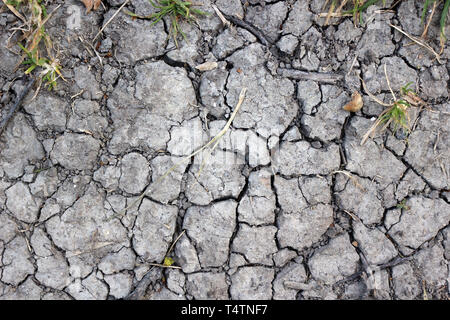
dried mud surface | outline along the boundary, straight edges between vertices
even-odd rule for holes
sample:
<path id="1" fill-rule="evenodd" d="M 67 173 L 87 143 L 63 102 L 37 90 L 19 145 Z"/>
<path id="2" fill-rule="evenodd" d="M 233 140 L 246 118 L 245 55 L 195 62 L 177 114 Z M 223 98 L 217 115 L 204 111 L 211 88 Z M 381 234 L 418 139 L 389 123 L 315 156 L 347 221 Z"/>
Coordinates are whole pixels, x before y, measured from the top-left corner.
<path id="1" fill-rule="evenodd" d="M 198 26 L 182 24 L 188 41 L 180 41 L 179 50 L 168 37 L 168 21 L 154 25 L 120 13 L 91 47 L 88 43 L 124 0 L 104 0 L 105 7 L 87 15 L 80 1 L 48 1 L 48 11 L 62 4 L 46 26 L 57 48 L 67 83 L 59 80 L 56 91 L 41 90 L 33 101 L 27 100 L 0 138 L 0 299 L 425 299 L 449 299 L 450 219 L 450 118 L 449 85 L 450 49 L 447 42 L 439 63 L 427 50 L 410 44 L 410 40 L 389 26 L 389 22 L 416 36 L 421 36 L 421 1 L 403 1 L 390 12 L 379 13 L 374 5 L 364 15 L 367 26 L 355 27 L 351 18 L 332 20 L 328 27 L 318 16 L 324 1 L 252 1 L 197 0 L 210 15 L 199 20 Z M 362 91 L 360 76 L 374 95 L 388 102 L 390 95 L 384 73 L 385 64 L 395 92 L 411 80 L 413 87 L 431 108 L 412 111 L 415 128 L 409 136 L 387 132 L 361 146 L 361 139 L 383 108 L 363 95 L 364 107 L 355 114 L 342 110 L 354 90 Z M 27 84 L 22 72 L 13 70 L 19 57 L 5 47 L 18 20 L 8 12 L 0 14 L 0 100 L 3 114 Z M 232 125 L 198 176 L 203 157 L 199 154 L 176 168 L 158 185 L 154 184 L 171 166 L 209 141 L 222 129 L 235 107 L 242 87 L 248 88 L 246 98 Z M 297 79 L 295 70 L 339 74 L 339 82 Z M 126 8 L 143 16 L 153 12 L 147 0 L 132 0 Z M 435 49 L 439 44 L 438 15 L 429 28 L 428 40 Z M 225 28 L 210 5 L 215 4 L 236 26 Z M 206 61 L 217 61 L 217 69 L 201 72 L 194 67 Z M 122 216 L 118 215 L 151 186 L 152 191 Z M 178 268 L 158 268 L 171 248 L 169 254 Z"/>

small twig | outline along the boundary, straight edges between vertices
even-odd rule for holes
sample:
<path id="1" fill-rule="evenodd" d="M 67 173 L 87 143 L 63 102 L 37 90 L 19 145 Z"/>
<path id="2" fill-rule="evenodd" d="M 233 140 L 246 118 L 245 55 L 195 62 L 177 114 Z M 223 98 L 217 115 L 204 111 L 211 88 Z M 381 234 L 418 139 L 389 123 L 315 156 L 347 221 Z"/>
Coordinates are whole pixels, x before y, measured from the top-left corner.
<path id="1" fill-rule="evenodd" d="M 75 251 L 71 254 L 66 254 L 66 257 L 69 258 L 82 255 L 89 253 L 91 253 L 95 251 L 111 245 L 115 243 L 116 242 L 103 242 L 105 243 L 100 243 L 93 246 L 92 248 L 85 251 L 80 251 L 82 250 Z"/>
<path id="2" fill-rule="evenodd" d="M 152 263 L 148 263 L 148 265 L 164 268 L 182 269 L 182 268 L 178 266 L 174 266 L 161 264 Z"/>
<path id="3" fill-rule="evenodd" d="M 227 20 L 220 11 L 217 7 L 216 5 L 212 4 L 212 6 L 214 10 L 218 16 L 219 18 L 222 22 L 224 26 L 230 27 L 231 25 L 230 21 Z"/>
<path id="4" fill-rule="evenodd" d="M 286 279 L 283 283 L 283 284 L 285 287 L 286 288 L 296 290 L 309 290 L 313 288 L 314 286 L 310 284 L 303 283 L 295 281 L 287 280 Z"/>
<path id="5" fill-rule="evenodd" d="M 227 19 L 236 25 L 244 29 L 245 29 L 251 33 L 264 45 L 268 47 L 272 45 L 272 41 L 266 38 L 266 36 L 257 28 L 243 20 L 238 18 L 231 15 L 224 15 Z"/>
<path id="6" fill-rule="evenodd" d="M 144 296 L 147 289 L 153 281 L 152 277 L 157 270 L 153 265 L 137 284 L 134 290 L 128 295 L 123 299 L 128 300 L 137 300 L 142 299 L 143 295 Z"/>
<path id="7" fill-rule="evenodd" d="M 438 129 L 436 140 L 434 144 L 433 151 L 435 154 L 437 146 L 439 142 L 440 136 L 440 132 Z"/>
<path id="8" fill-rule="evenodd" d="M 382 269 L 383 269 L 396 266 L 397 265 L 398 265 L 411 260 L 413 257 L 411 256 L 409 257 L 397 257 L 390 261 L 386 263 L 379 265 L 379 268 Z"/>
<path id="9" fill-rule="evenodd" d="M 13 106 L 6 115 L 0 122 L 0 135 L 2 134 L 6 127 L 9 121 L 15 113 L 20 107 L 23 101 L 23 100 L 27 95 L 29 91 L 32 87 L 34 84 L 36 80 L 37 79 L 33 77 L 18 97 L 14 105 Z"/>
<path id="10" fill-rule="evenodd" d="M 93 56 L 93 54 L 92 54 L 87 46 L 91 47 L 91 49 L 92 49 L 99 60 L 101 66 L 103 69 L 103 64 L 102 59 L 98 52 L 96 50 L 94 46 L 90 43 L 86 41 L 80 36 L 79 35 L 79 39 L 83 44 L 88 52 Z"/>
<path id="11" fill-rule="evenodd" d="M 82 90 L 69 98 L 72 100 L 78 96 L 80 96 L 85 90 L 86 89 L 82 89 Z"/>
<path id="12" fill-rule="evenodd" d="M 342 211 L 349 215 L 352 219 L 356 221 L 361 222 L 361 220 L 356 215 L 349 211 L 345 210 Z"/>
<path id="13" fill-rule="evenodd" d="M 347 76 L 350 75 L 351 71 L 352 71 L 354 66 L 356 63 L 358 56 L 359 55 L 356 55 L 353 60 L 351 65 L 347 74 L 346 74 Z"/>
<path id="14" fill-rule="evenodd" d="M 332 174 L 339 173 L 346 175 L 354 184 L 356 186 L 364 192 L 366 192 L 366 189 L 361 185 L 358 182 L 350 173 L 344 170 L 335 170 L 337 171 L 333 171 Z"/>
<path id="15" fill-rule="evenodd" d="M 297 80 L 311 80 L 320 82 L 333 84 L 343 79 L 343 76 L 339 74 L 326 73 L 310 72 L 301 71 L 301 70 L 282 68 L 277 68 L 277 72 L 280 76 L 290 78 Z"/>
<path id="16" fill-rule="evenodd" d="M 92 40 L 93 43 L 99 35 L 103 32 L 106 27 L 118 14 L 123 8 L 126 4 L 127 5 L 130 0 L 126 0 L 121 6 L 113 15 L 103 26 L 95 36 Z"/>

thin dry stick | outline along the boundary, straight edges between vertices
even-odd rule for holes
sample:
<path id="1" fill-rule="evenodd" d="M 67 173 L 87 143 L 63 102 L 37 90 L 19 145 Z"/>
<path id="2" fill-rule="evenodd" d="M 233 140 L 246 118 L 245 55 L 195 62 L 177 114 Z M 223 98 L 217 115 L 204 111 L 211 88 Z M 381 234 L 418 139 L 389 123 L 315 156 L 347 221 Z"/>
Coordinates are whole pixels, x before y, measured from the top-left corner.
<path id="1" fill-rule="evenodd" d="M 87 46 L 90 46 L 99 60 L 101 67 L 103 67 L 103 64 L 101 56 L 99 54 L 95 48 L 92 44 L 86 41 L 80 36 L 79 35 L 79 40 L 83 43 L 87 51 L 93 56 L 93 54 L 92 54 Z"/>
<path id="2" fill-rule="evenodd" d="M 326 83 L 334 84 L 339 81 L 343 79 L 343 75 L 334 73 L 311 72 L 307 72 L 295 69 L 285 68 L 277 68 L 277 72 L 279 76 L 290 78 L 297 80 L 311 80 Z"/>
<path id="3" fill-rule="evenodd" d="M 413 124 L 411 132 L 412 131 L 414 131 L 418 123 L 420 116 L 420 114 L 424 107 L 424 105 L 420 105 L 419 112 L 418 110 L 418 115 L 415 120 Z"/>
<path id="4" fill-rule="evenodd" d="M 359 77 L 362 83 L 364 91 L 365 91 L 370 98 L 379 104 L 383 106 L 390 107 L 391 105 L 392 104 L 387 104 L 380 100 L 371 93 L 368 89 L 365 82 L 364 81 L 361 77 Z"/>
<path id="5" fill-rule="evenodd" d="M 160 264 L 152 263 L 148 263 L 148 265 L 164 268 L 180 269 L 182 269 L 181 267 L 177 266 L 168 265 Z"/>
<path id="6" fill-rule="evenodd" d="M 347 14 L 339 13 L 333 12 L 335 13 L 320 13 L 318 14 L 320 18 L 324 18 L 329 16 L 334 18 L 349 17 L 354 16 L 351 14 Z"/>
<path id="7" fill-rule="evenodd" d="M 360 222 L 359 216 L 358 218 L 356 215 L 349 211 L 345 210 L 342 211 L 346 213 L 354 220 Z"/>
<path id="8" fill-rule="evenodd" d="M 347 74 L 347 76 L 350 75 L 351 71 L 352 71 L 355 64 L 357 60 L 358 56 L 359 55 L 356 55 L 353 60 L 351 65 Z"/>
<path id="9" fill-rule="evenodd" d="M 385 62 L 384 66 L 384 70 L 387 83 L 389 89 L 393 97 L 394 101 L 396 101 L 397 100 L 395 95 L 394 92 L 391 87 L 389 78 L 387 74 L 387 67 Z"/>
<path id="10" fill-rule="evenodd" d="M 223 15 L 217 7 L 216 5 L 212 4 L 212 6 L 214 10 L 218 16 L 219 18 L 225 26 L 230 27 L 231 25 L 231 24 Z"/>
<path id="11" fill-rule="evenodd" d="M 12 117 L 19 108 L 21 105 L 24 99 L 27 95 L 29 91 L 32 87 L 34 84 L 36 80 L 37 79 L 33 77 L 24 89 L 17 98 L 16 102 L 14 104 L 11 108 L 6 114 L 3 119 L 0 119 L 0 136 L 4 130 L 5 130 L 7 125 Z"/>
<path id="12" fill-rule="evenodd" d="M 214 149 L 217 143 L 228 130 L 230 126 L 241 106 L 245 98 L 247 88 L 243 88 L 240 93 L 237 105 L 223 129 L 212 139 L 205 145 L 196 151 L 187 156 L 184 157 L 177 163 L 170 168 L 160 177 L 151 185 L 131 204 L 120 212 L 119 214 L 112 216 L 112 218 L 116 217 L 120 217 L 124 216 L 129 209 L 141 201 L 151 190 L 154 186 L 160 183 L 174 170 L 180 165 L 185 162 L 189 160 L 194 156 L 198 154 L 213 144 Z"/>
<path id="13" fill-rule="evenodd" d="M 93 246 L 92 248 L 85 251 L 80 251 L 82 250 L 75 251 L 70 254 L 67 254 L 66 257 L 69 258 L 82 255 L 88 253 L 90 253 L 103 248 L 111 245 L 115 243 L 116 242 L 105 242 L 103 243 L 99 243 Z"/>
<path id="14" fill-rule="evenodd" d="M 172 244 L 167 253 L 167 255 L 172 251 L 175 245 L 181 237 L 182 237 L 186 230 L 183 230 L 180 234 L 175 240 Z"/>
<path id="15" fill-rule="evenodd" d="M 126 4 L 127 5 L 130 0 L 126 0 L 121 6 L 113 15 L 103 26 L 95 36 L 92 41 L 93 43 L 99 35 L 103 32 L 106 27 L 118 14 L 123 8 Z"/>
<path id="16" fill-rule="evenodd" d="M 395 25 L 389 24 L 392 27 L 409 38 L 410 39 L 417 44 L 425 48 L 431 52 L 436 58 L 437 62 L 438 61 L 441 65 L 442 63 L 440 59 L 440 55 L 434 51 L 434 49 L 430 46 L 422 41 L 421 39 L 408 34 Z"/>
<path id="17" fill-rule="evenodd" d="M 354 184 L 356 186 L 362 190 L 362 191 L 366 192 L 366 189 L 361 185 L 358 182 L 349 172 L 342 170 L 335 170 L 337 171 L 333 171 L 332 174 L 339 173 L 341 173 L 347 176 Z"/>

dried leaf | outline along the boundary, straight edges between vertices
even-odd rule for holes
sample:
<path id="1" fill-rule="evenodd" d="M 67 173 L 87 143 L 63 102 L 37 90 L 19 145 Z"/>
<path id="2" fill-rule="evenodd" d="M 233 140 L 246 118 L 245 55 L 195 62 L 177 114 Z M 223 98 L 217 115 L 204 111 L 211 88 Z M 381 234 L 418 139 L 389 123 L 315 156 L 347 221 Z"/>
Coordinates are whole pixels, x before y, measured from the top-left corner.
<path id="1" fill-rule="evenodd" d="M 422 100 L 418 95 L 413 93 L 414 92 L 408 92 L 403 98 L 409 103 L 414 106 L 422 106 L 426 105 L 425 101 Z"/>
<path id="2" fill-rule="evenodd" d="M 82 1 L 85 6 L 87 10 L 86 13 L 89 13 L 92 9 L 94 10 L 98 9 L 98 8 L 101 4 L 101 0 L 79 0 Z"/>
<path id="3" fill-rule="evenodd" d="M 206 62 L 196 66 L 195 68 L 199 70 L 200 71 L 209 71 L 214 69 L 218 67 L 218 63 L 216 62 Z"/>
<path id="4" fill-rule="evenodd" d="M 359 92 L 355 91 L 352 95 L 352 100 L 343 107 L 344 110 L 352 112 L 356 112 L 360 110 L 361 109 L 363 105 L 363 101 L 361 95 L 360 96 Z"/>

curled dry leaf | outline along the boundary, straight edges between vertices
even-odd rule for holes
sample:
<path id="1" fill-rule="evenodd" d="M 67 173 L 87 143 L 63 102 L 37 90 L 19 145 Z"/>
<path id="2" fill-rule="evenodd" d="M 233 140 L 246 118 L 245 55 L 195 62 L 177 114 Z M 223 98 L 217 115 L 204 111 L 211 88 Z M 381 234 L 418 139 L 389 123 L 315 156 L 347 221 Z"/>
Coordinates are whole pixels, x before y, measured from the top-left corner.
<path id="1" fill-rule="evenodd" d="M 403 97 L 407 102 L 414 106 L 425 106 L 426 104 L 418 95 L 412 92 L 407 92 Z"/>
<path id="2" fill-rule="evenodd" d="M 98 9 L 98 8 L 101 4 L 101 0 L 81 0 L 85 6 L 87 10 L 86 13 L 89 13 L 92 9 L 94 10 Z"/>
<path id="3" fill-rule="evenodd" d="M 206 62 L 196 66 L 195 68 L 199 70 L 200 71 L 209 71 L 214 69 L 218 67 L 218 63 L 216 62 Z"/>
<path id="4" fill-rule="evenodd" d="M 355 91 L 352 95 L 352 100 L 343 107 L 344 110 L 352 112 L 356 112 L 360 110 L 361 109 L 363 105 L 363 101 L 361 96 L 359 92 Z"/>

